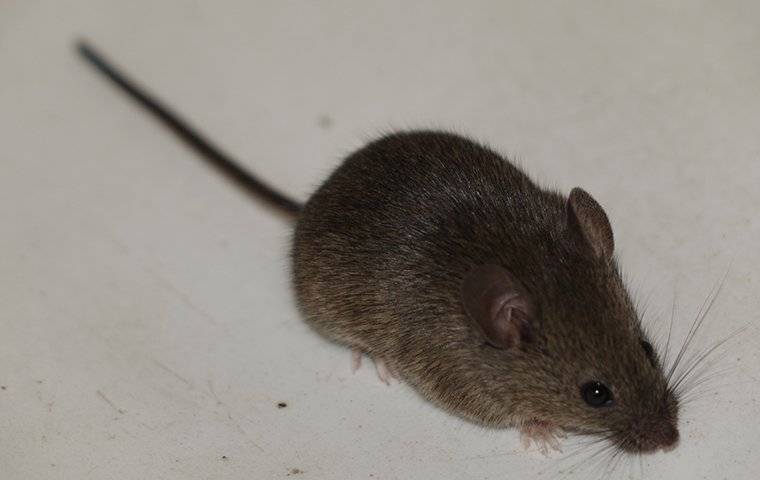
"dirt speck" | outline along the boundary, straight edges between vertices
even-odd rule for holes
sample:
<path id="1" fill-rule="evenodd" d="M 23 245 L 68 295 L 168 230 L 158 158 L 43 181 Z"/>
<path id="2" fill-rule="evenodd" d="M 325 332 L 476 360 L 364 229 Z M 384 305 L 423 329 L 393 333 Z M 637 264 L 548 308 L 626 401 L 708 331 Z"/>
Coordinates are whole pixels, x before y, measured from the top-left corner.
<path id="1" fill-rule="evenodd" d="M 277 406 L 279 409 L 286 408 L 288 406 L 286 402 L 279 402 L 277 405 Z"/>
<path id="2" fill-rule="evenodd" d="M 291 468 L 286 476 L 297 475 L 305 473 L 304 471 L 298 468 L 293 468 L 292 469 Z"/>
<path id="3" fill-rule="evenodd" d="M 325 114 L 324 114 L 317 116 L 317 124 L 320 128 L 325 129 L 329 129 L 333 124 L 333 119 L 329 116 Z"/>
<path id="4" fill-rule="evenodd" d="M 0 386 L 0 390 L 7 390 L 7 387 L 3 385 L 4 386 Z"/>
<path id="5" fill-rule="evenodd" d="M 225 455 L 222 455 L 221 459 L 223 460 L 227 460 L 229 458 Z"/>

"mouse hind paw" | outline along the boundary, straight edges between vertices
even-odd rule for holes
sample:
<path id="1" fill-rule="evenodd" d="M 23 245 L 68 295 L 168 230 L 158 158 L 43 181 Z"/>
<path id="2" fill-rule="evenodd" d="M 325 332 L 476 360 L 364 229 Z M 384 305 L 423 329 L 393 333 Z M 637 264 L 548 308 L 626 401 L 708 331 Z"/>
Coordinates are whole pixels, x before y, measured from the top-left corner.
<path id="1" fill-rule="evenodd" d="M 355 348 L 351 350 L 351 371 L 353 375 L 358 371 L 361 366 L 362 360 L 362 351 Z"/>
<path id="2" fill-rule="evenodd" d="M 387 385 L 390 385 L 390 381 L 393 377 L 394 380 L 396 377 L 385 361 L 381 359 L 373 359 L 378 377 L 381 381 Z"/>
<path id="3" fill-rule="evenodd" d="M 373 360 L 377 374 L 379 380 L 387 385 L 390 385 L 391 379 L 395 379 L 396 376 L 383 359 L 377 358 L 373 358 Z M 351 370 L 354 374 L 361 366 L 363 353 L 361 350 L 354 348 L 351 352 Z"/>

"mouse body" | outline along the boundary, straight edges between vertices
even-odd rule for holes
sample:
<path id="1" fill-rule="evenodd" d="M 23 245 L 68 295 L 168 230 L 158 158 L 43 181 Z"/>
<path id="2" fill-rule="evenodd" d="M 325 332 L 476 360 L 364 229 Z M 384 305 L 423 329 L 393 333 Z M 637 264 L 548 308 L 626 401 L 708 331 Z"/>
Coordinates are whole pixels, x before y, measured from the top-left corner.
<path id="1" fill-rule="evenodd" d="M 460 417 L 491 427 L 516 427 L 541 446 L 555 446 L 561 430 L 600 435 L 625 451 L 639 453 L 671 448 L 678 442 L 678 398 L 644 330 L 615 260 L 612 229 L 603 208 L 585 191 L 577 187 L 567 195 L 541 187 L 495 150 L 453 133 L 434 131 L 409 131 L 384 135 L 346 158 L 303 206 L 257 179 L 109 63 L 88 44 L 77 45 L 81 55 L 151 113 L 210 164 L 246 190 L 295 219 L 292 252 L 293 284 L 298 304 L 306 321 L 327 338 L 369 355 L 433 403 Z"/>
<path id="2" fill-rule="evenodd" d="M 528 434 L 551 443 L 557 428 L 609 435 L 617 428 L 621 447 L 637 451 L 670 446 L 677 440 L 677 408 L 614 260 L 612 232 L 605 212 L 584 190 L 574 189 L 569 197 L 537 186 L 527 175 L 495 151 L 463 137 L 446 132 L 414 131 L 391 134 L 375 141 L 348 157 L 310 198 L 297 219 L 292 254 L 294 286 L 299 305 L 307 321 L 327 337 L 378 359 L 427 399 L 457 415 L 488 426 L 518 426 Z M 598 389 L 598 399 L 588 397 L 592 388 Z M 631 437 L 631 428 L 642 433 Z"/>

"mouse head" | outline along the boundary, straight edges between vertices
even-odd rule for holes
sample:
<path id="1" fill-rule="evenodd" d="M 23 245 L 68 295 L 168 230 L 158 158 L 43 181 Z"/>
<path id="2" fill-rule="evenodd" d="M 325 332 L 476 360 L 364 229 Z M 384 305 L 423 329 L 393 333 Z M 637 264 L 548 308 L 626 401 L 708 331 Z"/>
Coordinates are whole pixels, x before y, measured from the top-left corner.
<path id="1" fill-rule="evenodd" d="M 518 266 L 513 270 L 498 264 L 480 265 L 464 279 L 462 287 L 463 306 L 476 328 L 490 345 L 502 351 L 505 364 L 519 381 L 509 381 L 509 396 L 513 411 L 526 419 L 544 420 L 567 429 L 604 436 L 623 450 L 639 453 L 671 448 L 678 441 L 678 401 L 669 387 L 658 356 L 644 332 L 613 257 L 614 240 L 608 218 L 599 204 L 585 191 L 575 188 L 566 203 L 565 221 L 558 226 L 551 244 L 535 249 L 545 252 L 530 261 L 542 263 L 530 267 Z"/>

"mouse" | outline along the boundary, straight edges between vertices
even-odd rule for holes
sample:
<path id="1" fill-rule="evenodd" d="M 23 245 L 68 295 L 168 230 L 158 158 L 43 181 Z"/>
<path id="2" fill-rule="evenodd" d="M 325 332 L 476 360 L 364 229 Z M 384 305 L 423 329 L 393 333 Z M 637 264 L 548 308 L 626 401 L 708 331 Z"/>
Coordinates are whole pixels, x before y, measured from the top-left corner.
<path id="1" fill-rule="evenodd" d="M 290 253 L 293 292 L 304 321 L 326 338 L 351 349 L 355 369 L 364 355 L 372 358 L 383 382 L 393 377 L 410 386 L 426 400 L 452 414 L 488 428 L 517 428 L 527 446 L 534 442 L 541 450 L 558 449 L 565 432 L 597 435 L 624 452 L 636 454 L 672 449 L 678 444 L 679 395 L 641 321 L 615 255 L 613 229 L 604 208 L 585 190 L 577 186 L 567 194 L 540 185 L 509 159 L 486 144 L 449 131 L 407 130 L 383 134 L 347 156 L 304 203 L 298 202 L 256 177 L 129 77 L 86 41 L 76 43 L 80 55 L 154 116 L 211 165 L 245 190 L 293 220 L 293 233 Z"/>

